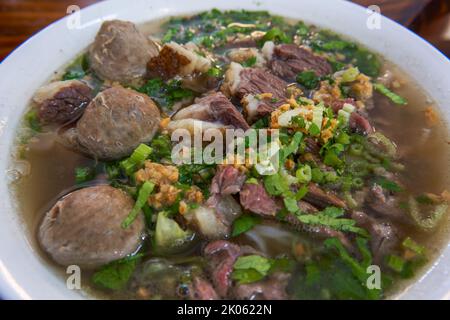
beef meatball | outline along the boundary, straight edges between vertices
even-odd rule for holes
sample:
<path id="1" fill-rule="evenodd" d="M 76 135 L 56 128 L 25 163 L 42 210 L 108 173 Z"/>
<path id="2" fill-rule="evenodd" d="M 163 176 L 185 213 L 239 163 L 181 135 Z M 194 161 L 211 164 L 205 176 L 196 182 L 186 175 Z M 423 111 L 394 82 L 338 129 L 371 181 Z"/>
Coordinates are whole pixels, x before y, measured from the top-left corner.
<path id="1" fill-rule="evenodd" d="M 38 236 L 41 247 L 47 252 L 56 263 L 66 266 L 74 264 L 84 268 L 95 268 L 124 257 L 135 252 L 141 243 L 144 229 L 144 219 L 142 214 L 127 228 L 122 228 L 122 222 L 133 208 L 134 203 L 133 199 L 121 190 L 106 185 L 89 187 L 72 192 L 57 202 L 46 214 L 39 228 Z"/>
<path id="2" fill-rule="evenodd" d="M 77 139 L 80 145 L 86 149 L 90 155 L 98 159 L 112 160 L 122 158 L 131 154 L 134 149 L 141 143 L 149 142 L 153 138 L 159 127 L 160 117 L 160 113 L 158 108 L 152 100 L 147 96 L 130 89 L 126 89 L 117 85 L 101 92 L 93 99 L 86 109 L 83 115 L 77 123 L 76 127 Z"/>
<path id="3" fill-rule="evenodd" d="M 139 32 L 133 23 L 125 21 L 114 20 L 104 22 L 101 27 L 94 41 L 89 50 L 89 61 L 91 67 L 99 77 L 109 80 L 116 81 L 123 83 L 131 83 L 134 79 L 141 78 L 146 72 L 146 64 L 150 59 L 158 54 L 158 48 L 156 44 Z"/>
<path id="4" fill-rule="evenodd" d="M 93 91 L 88 85 L 78 80 L 69 80 L 67 81 L 59 81 L 48 84 L 38 89 L 33 98 L 33 100 L 36 105 L 38 117 L 41 123 L 48 124 L 64 124 L 75 120 L 80 116 L 93 97 Z"/>

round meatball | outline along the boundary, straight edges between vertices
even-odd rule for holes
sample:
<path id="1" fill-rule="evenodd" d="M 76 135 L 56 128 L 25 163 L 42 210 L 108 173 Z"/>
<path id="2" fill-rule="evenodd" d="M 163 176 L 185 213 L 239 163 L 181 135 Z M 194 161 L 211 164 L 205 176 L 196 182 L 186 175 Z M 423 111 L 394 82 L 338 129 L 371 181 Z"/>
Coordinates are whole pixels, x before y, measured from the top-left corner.
<path id="1" fill-rule="evenodd" d="M 86 109 L 83 115 L 77 123 L 77 137 L 80 144 L 93 156 L 98 159 L 112 160 L 122 158 L 131 154 L 134 149 L 141 143 L 149 142 L 158 130 L 160 121 L 160 113 L 158 108 L 155 104 L 147 95 L 141 94 L 133 90 L 117 86 L 105 90 L 99 93 L 91 102 Z"/>
<path id="2" fill-rule="evenodd" d="M 89 57 L 90 65 L 97 75 L 104 79 L 126 83 L 130 83 L 135 79 L 143 77 L 146 72 L 146 64 L 150 59 L 158 54 L 158 46 L 139 32 L 133 23 L 125 21 L 114 20 L 104 22 L 101 27 L 94 41 L 89 50 Z"/>
<path id="3" fill-rule="evenodd" d="M 133 199 L 121 190 L 106 185 L 89 187 L 72 192 L 57 202 L 46 214 L 39 228 L 38 235 L 41 246 L 52 258 L 57 263 L 65 266 L 74 264 L 84 268 L 95 268 L 106 264 L 112 261 L 123 258 L 137 250 L 141 243 L 144 230 L 144 219 L 142 214 L 127 228 L 122 228 L 121 224 L 131 211 L 134 205 Z"/>
<path id="4" fill-rule="evenodd" d="M 82 113 L 93 97 L 93 91 L 88 85 L 78 80 L 70 80 L 66 81 L 56 81 L 39 88 L 33 98 L 33 100 L 36 104 L 38 117 L 41 122 L 45 124 L 64 124 L 76 120 Z"/>

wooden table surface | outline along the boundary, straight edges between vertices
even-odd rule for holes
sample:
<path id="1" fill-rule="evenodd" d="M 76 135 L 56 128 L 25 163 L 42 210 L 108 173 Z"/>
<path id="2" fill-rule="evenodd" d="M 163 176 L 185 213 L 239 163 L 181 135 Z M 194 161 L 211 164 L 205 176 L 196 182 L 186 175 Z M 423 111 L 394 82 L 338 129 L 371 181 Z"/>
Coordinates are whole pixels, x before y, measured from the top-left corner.
<path id="1" fill-rule="evenodd" d="M 66 10 L 69 5 L 75 4 L 82 8 L 100 0 L 0 0 L 0 61 L 22 42 L 49 24 L 66 15 Z M 355 2 L 367 7 L 367 6 L 375 4 L 380 7 L 383 14 L 391 18 L 408 27 L 410 27 L 421 13 L 433 0 L 355 0 Z M 443 1 L 448 3 L 448 0 Z"/>

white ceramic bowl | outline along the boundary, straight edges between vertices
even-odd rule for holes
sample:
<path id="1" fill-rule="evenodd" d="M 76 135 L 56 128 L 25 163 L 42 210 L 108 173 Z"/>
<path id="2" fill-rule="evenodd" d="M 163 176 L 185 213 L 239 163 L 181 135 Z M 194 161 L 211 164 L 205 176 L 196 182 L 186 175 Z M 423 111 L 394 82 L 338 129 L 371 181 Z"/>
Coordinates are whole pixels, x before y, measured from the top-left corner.
<path id="1" fill-rule="evenodd" d="M 22 113 L 34 91 L 51 76 L 54 71 L 74 58 L 78 52 L 89 45 L 93 40 L 102 20 L 117 18 L 139 23 L 163 17 L 197 12 L 213 8 L 267 10 L 275 14 L 304 20 L 349 36 L 377 52 L 381 53 L 419 82 L 429 95 L 438 103 L 446 120 L 450 123 L 450 109 L 447 104 L 450 99 L 450 61 L 421 38 L 387 18 L 381 18 L 381 29 L 369 30 L 366 25 L 369 14 L 366 9 L 345 1 L 331 0 L 272 0 L 213 0 L 142 0 L 126 1 L 114 0 L 99 3 L 82 10 L 80 28 L 69 29 L 67 17 L 51 25 L 24 43 L 0 64 L 0 269 L 0 296 L 9 299 L 78 299 L 84 296 L 78 291 L 71 291 L 67 289 L 64 281 L 44 264 L 32 247 L 14 205 L 14 201 L 8 190 L 6 172 L 10 163 L 10 155 L 14 136 Z M 406 299 L 446 299 L 450 297 L 450 247 L 447 246 L 440 257 L 424 276 L 397 297 Z"/>

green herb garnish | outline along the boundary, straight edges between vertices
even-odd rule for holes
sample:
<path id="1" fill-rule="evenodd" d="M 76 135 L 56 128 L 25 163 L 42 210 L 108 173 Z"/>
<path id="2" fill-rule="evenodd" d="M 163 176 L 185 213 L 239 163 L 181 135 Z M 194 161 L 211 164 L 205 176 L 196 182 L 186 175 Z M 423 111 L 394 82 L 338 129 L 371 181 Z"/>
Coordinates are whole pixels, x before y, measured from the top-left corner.
<path id="1" fill-rule="evenodd" d="M 401 105 L 407 105 L 408 103 L 406 99 L 398 95 L 390 90 L 382 84 L 378 83 L 375 83 L 374 85 L 374 89 L 380 93 L 384 95 L 396 104 Z"/>

